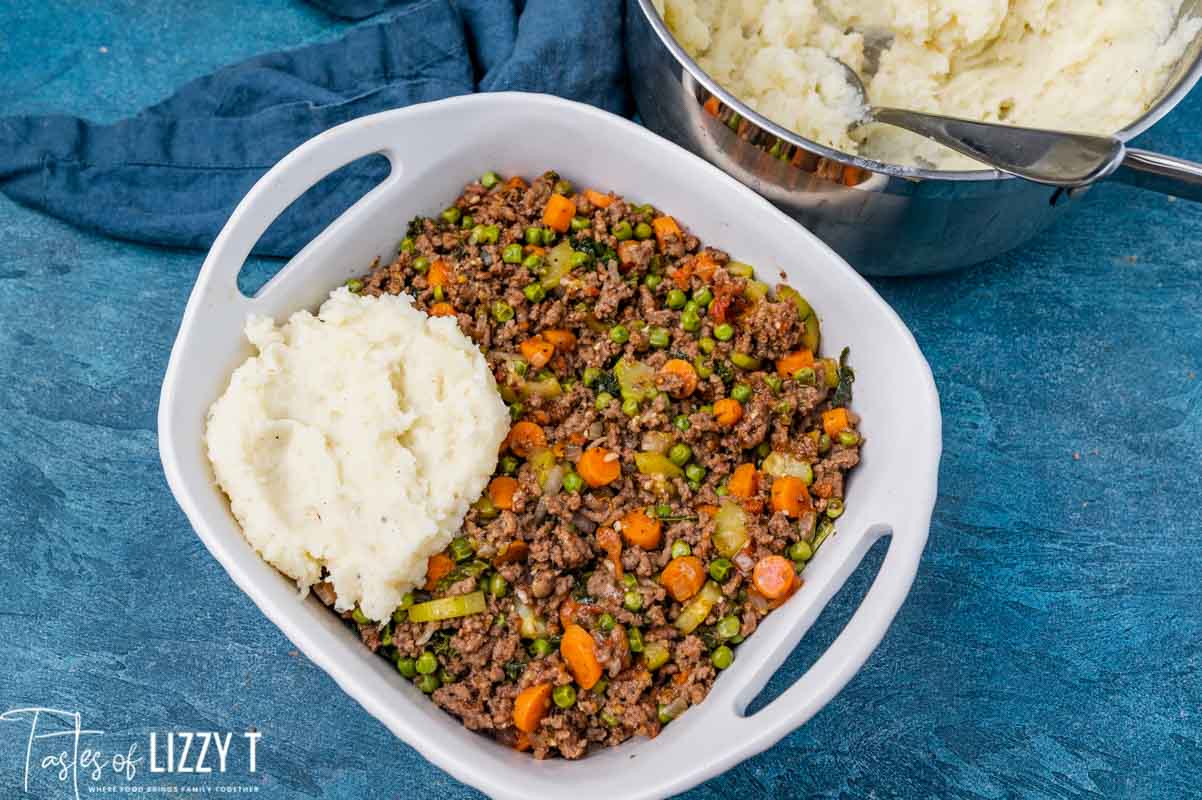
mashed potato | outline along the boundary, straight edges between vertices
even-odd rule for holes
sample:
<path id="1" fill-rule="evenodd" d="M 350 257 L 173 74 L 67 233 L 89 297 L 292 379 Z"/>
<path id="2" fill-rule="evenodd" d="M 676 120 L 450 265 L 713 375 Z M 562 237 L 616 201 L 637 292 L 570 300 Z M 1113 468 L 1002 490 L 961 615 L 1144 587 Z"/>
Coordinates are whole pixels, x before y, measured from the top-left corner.
<path id="1" fill-rule="evenodd" d="M 450 318 L 428 318 L 405 296 L 360 297 L 343 288 L 334 291 L 316 316 L 301 310 L 278 328 L 270 319 L 251 318 L 245 333 L 258 352 L 235 371 L 226 392 L 211 406 L 205 440 L 218 483 L 225 492 L 248 540 L 265 559 L 306 588 L 319 580 L 325 567 L 337 593 L 337 610 L 359 607 L 370 619 L 385 620 L 400 603 L 403 594 L 424 581 L 427 558 L 446 547 L 491 476 L 510 420 L 483 355 Z"/>
<path id="2" fill-rule="evenodd" d="M 784 0 L 654 0 L 658 10 L 683 46 L 713 78 L 762 114 L 814 141 L 891 163 L 958 169 L 978 167 L 973 161 L 900 129 L 877 125 L 846 132 L 858 109 L 836 84 L 843 79 L 831 56 L 844 62 L 863 76 L 873 105 L 913 109 L 992 122 L 1109 134 L 1124 128 L 1148 110 L 1168 80 L 1171 71 L 1202 24 L 1198 18 L 1174 25 L 1183 0 Z M 876 75 L 867 76 L 863 40 L 866 33 L 892 35 L 892 45 L 882 53 Z"/>

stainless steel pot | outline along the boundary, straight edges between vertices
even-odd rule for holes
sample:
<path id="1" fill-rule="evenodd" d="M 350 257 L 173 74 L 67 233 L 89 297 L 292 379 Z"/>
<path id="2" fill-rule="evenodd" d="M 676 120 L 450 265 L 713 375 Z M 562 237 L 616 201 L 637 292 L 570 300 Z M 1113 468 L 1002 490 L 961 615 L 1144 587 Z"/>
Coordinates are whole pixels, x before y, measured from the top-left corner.
<path id="1" fill-rule="evenodd" d="M 990 170 L 946 172 L 891 165 L 840 152 L 801 137 L 759 115 L 712 80 L 676 42 L 649 0 L 626 0 L 626 44 L 634 96 L 643 122 L 652 130 L 703 157 L 758 192 L 819 236 L 862 272 L 875 275 L 915 275 L 945 271 L 984 261 L 1027 242 L 1080 202 L 1084 191 L 1058 189 L 1021 180 Z M 1202 38 L 1194 39 L 1157 102 L 1144 116 L 1116 135 L 1125 142 L 1146 130 L 1176 106 L 1202 76 Z M 1175 164 L 1168 157 L 1136 153 L 1141 168 L 1118 177 L 1130 183 L 1173 193 L 1160 179 L 1157 169 L 1172 171 Z M 1186 0 L 1181 19 L 1202 14 L 1202 0 Z M 1202 184 L 1196 187 L 1202 200 Z"/>

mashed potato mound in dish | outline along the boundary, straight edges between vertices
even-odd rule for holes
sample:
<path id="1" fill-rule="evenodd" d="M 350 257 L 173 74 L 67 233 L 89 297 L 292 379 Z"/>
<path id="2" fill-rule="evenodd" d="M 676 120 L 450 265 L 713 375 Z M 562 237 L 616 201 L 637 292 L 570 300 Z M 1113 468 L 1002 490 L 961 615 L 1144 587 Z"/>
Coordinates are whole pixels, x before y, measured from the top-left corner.
<path id="1" fill-rule="evenodd" d="M 484 357 L 451 318 L 430 318 L 413 306 L 409 295 L 364 297 L 339 288 L 314 315 L 301 310 L 279 327 L 270 319 L 251 317 L 245 334 L 258 351 L 235 371 L 226 392 L 210 407 L 205 439 L 214 471 L 248 540 L 267 561 L 306 588 L 320 580 L 324 566 L 336 591 L 338 611 L 360 607 L 369 619 L 384 620 L 400 605 L 403 594 L 424 582 L 428 557 L 444 549 L 460 527 L 470 504 L 480 496 L 496 465 L 498 450 L 509 428 L 509 417 Z"/>
<path id="2" fill-rule="evenodd" d="M 763 115 L 813 141 L 890 163 L 950 169 L 979 169 L 978 163 L 901 129 L 876 124 L 848 133 L 859 112 L 832 57 L 855 69 L 864 79 L 871 103 L 991 122 L 1108 134 L 1121 130 L 1145 113 L 1161 92 L 1190 41 L 1202 27 L 1202 19 L 1176 20 L 1183 0 L 653 0 L 679 42 L 715 80 Z M 873 76 L 866 75 L 864 35 L 892 37 Z"/>

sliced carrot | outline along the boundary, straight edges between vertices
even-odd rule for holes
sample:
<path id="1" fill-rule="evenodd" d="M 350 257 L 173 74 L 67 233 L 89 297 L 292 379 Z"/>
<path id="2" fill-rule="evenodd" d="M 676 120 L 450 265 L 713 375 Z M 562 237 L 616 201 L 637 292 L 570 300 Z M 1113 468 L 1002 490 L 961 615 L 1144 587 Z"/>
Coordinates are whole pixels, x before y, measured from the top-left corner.
<path id="1" fill-rule="evenodd" d="M 541 335 L 537 335 L 521 342 L 519 347 L 523 356 L 536 370 L 546 365 L 554 354 L 555 346 Z"/>
<path id="2" fill-rule="evenodd" d="M 573 218 L 576 214 L 576 205 L 571 199 L 559 194 L 552 194 L 547 203 L 542 216 L 542 223 L 560 233 L 567 231 Z"/>
<path id="3" fill-rule="evenodd" d="M 650 518 L 644 511 L 635 509 L 629 512 L 622 519 L 622 536 L 629 544 L 638 546 L 646 550 L 652 550 L 659 547 L 661 539 L 662 524 L 659 520 Z"/>
<path id="4" fill-rule="evenodd" d="M 734 302 L 733 298 L 729 293 L 723 292 L 717 292 L 708 310 L 709 315 L 715 322 L 720 323 L 727 322 Z"/>
<path id="5" fill-rule="evenodd" d="M 515 189 L 524 189 L 528 188 L 528 184 L 519 176 L 513 176 L 504 184 L 503 189 L 505 191 L 509 191 Z"/>
<path id="6" fill-rule="evenodd" d="M 847 410 L 844 408 L 836 408 L 823 412 L 822 417 L 823 430 L 831 437 L 835 437 L 842 431 L 851 427 Z"/>
<path id="7" fill-rule="evenodd" d="M 743 410 L 742 406 L 738 401 L 731 398 L 724 398 L 714 403 L 714 412 L 716 420 L 721 427 L 732 427 L 740 421 L 743 415 Z"/>
<path id="8" fill-rule="evenodd" d="M 719 115 L 720 107 L 720 101 L 716 96 L 712 96 L 707 99 L 703 105 L 705 111 L 712 116 L 716 117 Z"/>
<path id="9" fill-rule="evenodd" d="M 664 247 L 666 239 L 670 236 L 681 238 L 683 234 L 679 226 L 673 217 L 665 215 L 653 219 L 652 226 L 659 244 L 662 249 Z"/>
<path id="10" fill-rule="evenodd" d="M 688 397 L 698 388 L 698 376 L 693 366 L 688 362 L 682 359 L 671 359 L 661 367 L 660 372 L 664 374 L 679 377 L 681 382 L 679 386 L 671 391 L 671 395 L 676 399 L 682 399 Z"/>
<path id="11" fill-rule="evenodd" d="M 506 476 L 498 476 L 491 481 L 488 487 L 489 498 L 496 507 L 505 510 L 512 510 L 514 495 L 518 487 L 518 483 L 516 479 Z"/>
<path id="12" fill-rule="evenodd" d="M 770 600 L 778 600 L 788 595 L 793 588 L 796 581 L 796 573 L 792 563 L 781 555 L 770 555 L 759 560 L 753 569 L 752 578 L 753 586 L 766 598 Z"/>
<path id="13" fill-rule="evenodd" d="M 433 590 L 439 581 L 454 569 L 455 562 L 451 557 L 444 553 L 437 553 L 428 560 L 425 589 L 428 590 Z"/>
<path id="14" fill-rule="evenodd" d="M 444 287 L 449 283 L 452 276 L 451 268 L 443 259 L 436 259 L 430 266 L 427 278 L 428 284 L 431 288 L 438 287 Z"/>
<path id="15" fill-rule="evenodd" d="M 743 463 L 736 468 L 728 482 L 728 490 L 732 496 L 742 499 L 750 498 L 757 494 L 759 489 L 759 473 L 754 465 L 750 463 Z"/>
<path id="16" fill-rule="evenodd" d="M 629 239 L 619 243 L 618 248 L 618 259 L 621 266 L 628 268 L 636 265 L 638 260 L 638 252 L 640 248 L 640 241 L 633 239 Z"/>
<path id="17" fill-rule="evenodd" d="M 660 582 L 677 602 L 683 603 L 698 593 L 705 583 L 706 575 L 706 567 L 697 556 L 687 555 L 672 559 L 660 575 Z"/>
<path id="18" fill-rule="evenodd" d="M 560 604 L 558 611 L 558 617 L 560 621 L 561 627 L 565 630 L 574 623 L 576 614 L 579 609 L 579 603 L 569 595 Z"/>
<path id="19" fill-rule="evenodd" d="M 430 311 L 430 316 L 436 317 L 455 316 L 456 314 L 454 307 L 450 304 L 445 302 L 438 302 L 431 306 Z"/>
<path id="20" fill-rule="evenodd" d="M 704 251 L 695 257 L 693 264 L 694 273 L 703 280 L 707 282 L 711 281 L 718 265 L 709 251 Z"/>
<path id="21" fill-rule="evenodd" d="M 613 203 L 615 198 L 605 194 L 600 193 L 591 189 L 587 189 L 584 193 L 590 204 L 599 208 L 607 208 Z"/>
<path id="22" fill-rule="evenodd" d="M 511 428 L 506 441 L 509 448 L 518 457 L 525 458 L 535 451 L 546 447 L 546 434 L 539 425 L 528 421 L 519 421 Z"/>
<path id="23" fill-rule="evenodd" d="M 536 730 L 539 724 L 549 709 L 552 690 L 552 685 L 548 683 L 542 683 L 527 688 L 521 691 L 515 700 L 513 713 L 515 726 L 522 732 L 530 733 Z"/>
<path id="24" fill-rule="evenodd" d="M 514 742 L 514 748 L 520 752 L 524 752 L 530 749 L 532 744 L 529 734 L 524 731 L 519 731 L 516 736 Z"/>
<path id="25" fill-rule="evenodd" d="M 586 440 L 585 435 L 581 432 L 575 432 L 570 434 L 568 438 L 570 443 L 577 445 L 583 444 Z"/>
<path id="26" fill-rule="evenodd" d="M 618 479 L 621 473 L 621 467 L 618 455 L 600 447 L 594 447 L 585 451 L 577 461 L 577 472 L 591 488 L 596 488 L 607 485 Z"/>
<path id="27" fill-rule="evenodd" d="M 529 545 L 525 542 L 521 540 L 513 540 L 507 544 L 503 550 L 494 558 L 493 563 L 499 565 L 523 561 L 527 558 L 529 551 Z"/>
<path id="28" fill-rule="evenodd" d="M 615 577 L 621 579 L 623 572 L 621 560 L 622 546 L 622 539 L 612 527 L 600 527 L 596 533 L 597 543 L 606 553 L 614 568 Z"/>
<path id="29" fill-rule="evenodd" d="M 671 277 L 677 288 L 684 290 L 689 289 L 693 272 L 693 268 L 691 263 L 687 262 L 671 272 Z"/>
<path id="30" fill-rule="evenodd" d="M 784 378 L 790 378 L 799 370 L 805 368 L 813 368 L 815 364 L 813 353 L 807 349 L 801 349 L 784 356 L 776 362 L 777 374 Z"/>
<path id="31" fill-rule="evenodd" d="M 792 476 L 785 476 L 776 479 L 773 483 L 771 489 L 772 510 L 794 518 L 800 517 L 802 513 L 812 509 L 812 501 L 804 483 L 800 478 Z"/>
<path id="32" fill-rule="evenodd" d="M 719 506 L 710 504 L 705 504 L 698 506 L 698 512 L 708 517 L 712 518 L 716 516 L 720 509 Z"/>
<path id="33" fill-rule="evenodd" d="M 577 343 L 577 338 L 571 331 L 564 329 L 550 329 L 542 332 L 543 338 L 550 342 L 557 351 L 563 353 L 569 352 L 575 348 Z"/>
<path id="34" fill-rule="evenodd" d="M 595 653 L 596 646 L 592 636 L 582 627 L 575 624 L 567 625 L 561 640 L 560 652 L 579 686 L 586 690 L 591 689 L 602 676 L 602 667 Z"/>

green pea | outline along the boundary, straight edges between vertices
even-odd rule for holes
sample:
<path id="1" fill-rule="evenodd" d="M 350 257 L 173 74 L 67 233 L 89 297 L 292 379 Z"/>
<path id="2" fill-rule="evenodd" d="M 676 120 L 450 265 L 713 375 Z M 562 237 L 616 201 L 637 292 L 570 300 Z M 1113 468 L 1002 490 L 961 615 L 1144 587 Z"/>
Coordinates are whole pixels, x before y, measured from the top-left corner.
<path id="1" fill-rule="evenodd" d="M 596 396 L 594 404 L 596 410 L 600 411 L 609 407 L 614 398 L 609 392 L 601 392 Z"/>
<path id="2" fill-rule="evenodd" d="M 598 626 L 602 631 L 607 633 L 612 631 L 616 625 L 616 620 L 612 615 L 607 612 L 601 615 L 598 619 Z"/>
<path id="3" fill-rule="evenodd" d="M 554 650 L 554 646 L 546 638 L 539 638 L 534 640 L 530 646 L 531 654 L 535 657 L 539 658 L 547 656 Z"/>
<path id="4" fill-rule="evenodd" d="M 415 604 L 416 600 L 415 596 L 413 592 L 407 592 L 402 596 L 401 607 L 403 609 L 407 609 L 411 607 Z"/>
<path id="5" fill-rule="evenodd" d="M 488 587 L 489 591 L 494 597 L 501 598 L 505 596 L 508 592 L 508 582 L 503 576 L 498 573 L 493 573 L 488 580 Z"/>
<path id="6" fill-rule="evenodd" d="M 419 690 L 426 694 L 430 694 L 440 688 L 441 684 L 437 676 L 430 674 L 424 674 L 415 681 L 415 684 Z"/>
<path id="7" fill-rule="evenodd" d="M 571 230 L 575 232 L 582 231 L 590 227 L 590 221 L 588 218 L 581 216 L 575 216 L 571 221 L 570 226 Z"/>
<path id="8" fill-rule="evenodd" d="M 695 300 L 691 300 L 687 300 L 683 309 L 686 313 L 698 313 L 700 310 L 700 306 Z"/>
<path id="9" fill-rule="evenodd" d="M 698 344 L 703 353 L 707 354 L 707 355 L 712 353 L 716 347 L 716 341 L 712 338 L 707 336 L 698 340 Z"/>
<path id="10" fill-rule="evenodd" d="M 824 454 L 830 450 L 831 442 L 829 435 L 824 432 L 820 435 L 818 443 L 818 450 L 820 454 Z"/>
<path id="11" fill-rule="evenodd" d="M 716 581 L 720 583 L 726 580 L 733 566 L 732 562 L 726 558 L 718 558 L 711 562 L 708 569 L 710 576 Z"/>
<path id="12" fill-rule="evenodd" d="M 397 658 L 396 666 L 399 673 L 404 677 L 410 679 L 414 678 L 417 673 L 414 659 L 407 657 Z"/>
<path id="13" fill-rule="evenodd" d="M 701 307 L 707 307 L 712 303 L 714 296 L 709 287 L 702 287 L 701 289 L 697 290 L 693 294 L 693 298 Z"/>
<path id="14" fill-rule="evenodd" d="M 674 715 L 669 712 L 667 705 L 660 703 L 657 712 L 658 719 L 662 725 L 667 725 L 674 719 Z"/>
<path id="15" fill-rule="evenodd" d="M 428 651 L 422 651 L 415 663 L 416 671 L 421 674 L 426 675 L 434 673 L 438 668 L 438 661 L 434 654 Z"/>
<path id="16" fill-rule="evenodd" d="M 825 512 L 826 516 L 832 519 L 837 518 L 843 514 L 844 510 L 844 503 L 842 499 L 838 498 L 832 498 L 828 500 Z"/>
<path id="17" fill-rule="evenodd" d="M 692 456 L 691 448 L 687 444 L 681 443 L 677 443 L 670 448 L 668 455 L 670 461 L 678 466 L 683 466 L 688 463 Z"/>
<path id="18" fill-rule="evenodd" d="M 524 268 L 531 272 L 536 274 L 541 271 L 544 262 L 542 257 L 537 254 L 532 254 L 524 258 L 522 263 Z"/>
<path id="19" fill-rule="evenodd" d="M 569 266 L 574 269 L 582 267 L 588 264 L 590 260 L 590 257 L 587 253 L 579 251 L 573 251 L 572 255 L 569 258 Z"/>
<path id="20" fill-rule="evenodd" d="M 816 382 L 816 374 L 814 369 L 809 367 L 803 367 L 793 373 L 793 379 L 803 385 L 813 386 Z"/>
<path id="21" fill-rule="evenodd" d="M 618 727 L 620 723 L 617 717 L 607 710 L 600 712 L 600 718 L 608 727 L 613 728 Z"/>
<path id="22" fill-rule="evenodd" d="M 699 413 L 706 415 L 713 415 L 713 405 L 707 404 L 702 406 L 698 409 Z"/>
<path id="23" fill-rule="evenodd" d="M 638 414 L 640 409 L 638 401 L 633 398 L 628 398 L 622 402 L 621 410 L 626 415 L 632 417 Z"/>
<path id="24" fill-rule="evenodd" d="M 744 641 L 745 637 L 741 635 L 738 635 L 731 638 L 729 642 L 733 645 L 737 645 L 740 644 Z"/>
<path id="25" fill-rule="evenodd" d="M 455 675 L 445 668 L 441 668 L 437 674 L 440 684 L 447 685 L 454 683 L 457 679 Z"/>
<path id="26" fill-rule="evenodd" d="M 555 687 L 552 694 L 552 698 L 556 706 L 565 709 L 572 707 L 576 701 L 576 690 L 570 685 L 565 684 Z"/>
<path id="27" fill-rule="evenodd" d="M 623 586 L 628 589 L 632 589 L 638 586 L 637 578 L 633 575 L 629 573 L 624 573 L 622 580 Z"/>
<path id="28" fill-rule="evenodd" d="M 634 234 L 637 239 L 642 240 L 646 240 L 652 237 L 653 233 L 653 230 L 651 226 L 645 222 L 639 222 L 634 229 Z"/>
<path id="29" fill-rule="evenodd" d="M 472 557 L 474 554 L 475 550 L 470 541 L 465 537 L 457 537 L 450 543 L 450 549 L 452 557 L 457 561 L 462 561 Z"/>
<path id="30" fill-rule="evenodd" d="M 500 177 L 494 171 L 487 171 L 481 178 L 481 184 L 487 189 L 491 189 L 497 185 L 500 181 Z"/>
<path id="31" fill-rule="evenodd" d="M 756 453 L 759 458 L 762 459 L 766 458 L 772 451 L 770 443 L 765 441 L 759 444 L 756 449 Z"/>
<path id="32" fill-rule="evenodd" d="M 687 301 L 687 299 L 683 291 L 674 288 L 668 292 L 666 299 L 666 305 L 672 309 L 679 309 L 683 308 Z"/>
<path id="33" fill-rule="evenodd" d="M 354 278 L 347 281 L 346 286 L 351 293 L 357 294 L 362 291 L 364 285 L 361 279 Z"/>
<path id="34" fill-rule="evenodd" d="M 701 323 L 699 314 L 695 311 L 686 310 L 681 313 L 681 325 L 684 330 L 690 332 L 694 332 L 700 329 Z"/>
<path id="35" fill-rule="evenodd" d="M 602 372 L 599 368 L 593 367 L 586 367 L 582 375 L 582 382 L 586 387 L 590 387 L 598 381 L 601 376 Z"/>
<path id="36" fill-rule="evenodd" d="M 734 336 L 734 331 L 731 325 L 727 323 L 722 323 L 715 327 L 713 333 L 715 338 L 720 341 L 729 341 Z"/>
<path id="37" fill-rule="evenodd" d="M 512 319 L 515 313 L 513 308 L 507 303 L 501 300 L 496 300 L 492 305 L 491 310 L 493 318 L 498 322 L 505 322 Z"/>
<path id="38" fill-rule="evenodd" d="M 548 228 L 542 228 L 541 238 L 543 245 L 550 247 L 557 240 L 557 232 Z"/>
<path id="39" fill-rule="evenodd" d="M 845 429 L 838 433 L 837 438 L 840 444 L 846 447 L 851 447 L 860 443 L 860 437 L 858 433 L 851 429 Z"/>
<path id="40" fill-rule="evenodd" d="M 511 418 L 515 421 L 520 418 L 524 410 L 524 405 L 519 402 L 511 404 L 509 408 Z"/>
<path id="41" fill-rule="evenodd" d="M 623 344 L 629 341 L 630 335 L 628 329 L 624 326 L 620 324 L 613 326 L 608 333 L 610 340 L 618 344 Z"/>
<path id="42" fill-rule="evenodd" d="M 461 219 L 460 224 L 461 228 L 465 229 L 469 229 L 474 227 L 475 223 L 474 217 L 470 215 L 464 215 Z"/>
<path id="43" fill-rule="evenodd" d="M 788 550 L 788 555 L 791 560 L 795 561 L 806 562 L 813 556 L 813 550 L 810 544 L 805 541 L 798 541 L 791 545 Z"/>
<path id="44" fill-rule="evenodd" d="M 688 543 L 682 540 L 677 540 L 672 545 L 670 553 L 672 558 L 678 558 L 690 555 L 691 553 L 691 548 Z"/>
<path id="45" fill-rule="evenodd" d="M 578 473 L 571 471 L 566 474 L 563 479 L 563 489 L 568 492 L 573 493 L 581 491 L 583 487 L 583 480 Z"/>
<path id="46" fill-rule="evenodd" d="M 404 624 L 408 618 L 408 612 L 403 609 L 399 608 L 393 611 L 392 617 L 393 621 L 398 624 Z"/>
<path id="47" fill-rule="evenodd" d="M 643 603 L 643 599 L 641 593 L 634 590 L 630 590 L 625 593 L 623 603 L 624 607 L 629 611 L 636 612 L 642 609 Z"/>
<path id="48" fill-rule="evenodd" d="M 503 262 L 511 264 L 520 264 L 523 260 L 523 253 L 521 245 L 516 243 L 512 243 L 503 248 L 502 257 Z"/>
<path id="49" fill-rule="evenodd" d="M 689 464 L 685 470 L 686 477 L 690 482 L 699 484 L 705 477 L 707 470 L 699 464 Z"/>
<path id="50" fill-rule="evenodd" d="M 481 240 L 484 243 L 491 244 L 495 244 L 499 241 L 500 235 L 500 230 L 498 226 L 496 224 L 485 226 Z"/>
<path id="51" fill-rule="evenodd" d="M 602 678 L 595 683 L 591 691 L 598 696 L 604 695 L 608 687 L 609 683 L 607 679 Z"/>
<path id="52" fill-rule="evenodd" d="M 515 374 L 523 378 L 528 372 L 529 366 L 527 362 L 523 360 L 516 360 L 512 362 L 512 368 Z"/>
<path id="53" fill-rule="evenodd" d="M 750 400 L 752 393 L 750 385 L 740 383 L 735 385 L 731 390 L 730 394 L 731 398 L 741 403 L 745 403 Z"/>
<path id="54" fill-rule="evenodd" d="M 541 228 L 532 226 L 526 228 L 524 236 L 525 242 L 530 245 L 535 246 L 542 244 L 543 240 L 543 232 Z"/>
<path id="55" fill-rule="evenodd" d="M 663 279 L 661 275 L 652 273 L 647 275 L 644 279 L 644 285 L 653 290 L 661 284 Z"/>
<path id="56" fill-rule="evenodd" d="M 652 329 L 648 337 L 649 342 L 652 347 L 660 349 L 666 348 L 670 342 L 670 334 L 666 329 L 657 327 Z"/>
<path id="57" fill-rule="evenodd" d="M 561 178 L 553 185 L 553 191 L 558 194 L 565 195 L 571 194 L 573 190 L 573 185 L 568 179 Z"/>
<path id="58" fill-rule="evenodd" d="M 420 256 L 413 260 L 413 266 L 414 270 L 421 274 L 427 272 L 430 266 L 430 260 L 424 256 Z"/>
<path id="59" fill-rule="evenodd" d="M 630 627 L 627 633 L 629 648 L 631 652 L 636 653 L 644 652 L 644 643 L 641 631 L 636 627 Z"/>
<path id="60" fill-rule="evenodd" d="M 457 224 L 463 215 L 460 209 L 452 206 L 444 210 L 441 214 L 442 219 L 451 224 Z"/>
<path id="61" fill-rule="evenodd" d="M 662 518 L 672 516 L 672 510 L 670 505 L 666 503 L 661 503 L 656 505 L 653 509 L 649 509 L 653 514 L 654 516 Z"/>
<path id="62" fill-rule="evenodd" d="M 716 626 L 716 632 L 718 636 L 724 639 L 729 639 L 737 635 L 741 629 L 741 622 L 736 616 L 726 616 L 719 620 Z"/>
<path id="63" fill-rule="evenodd" d="M 523 295 L 532 303 L 537 303 L 542 301 L 546 296 L 546 291 L 540 283 L 532 283 L 523 288 Z"/>
<path id="64" fill-rule="evenodd" d="M 356 607 L 352 612 L 352 618 L 357 624 L 364 625 L 370 623 L 371 620 L 362 612 L 360 608 Z"/>
<path id="65" fill-rule="evenodd" d="M 731 666 L 734 659 L 734 654 L 730 647 L 723 645 L 715 649 L 711 655 L 711 661 L 716 669 L 723 670 Z"/>
<path id="66" fill-rule="evenodd" d="M 502 474 L 507 475 L 512 475 L 516 472 L 518 465 L 518 461 L 515 457 L 506 455 L 499 460 L 499 469 Z"/>
<path id="67" fill-rule="evenodd" d="M 783 383 L 781 378 L 774 374 L 769 374 L 764 377 L 765 382 L 773 392 L 778 394 L 781 390 Z"/>
<path id="68" fill-rule="evenodd" d="M 755 370 L 760 368 L 761 364 L 761 360 L 744 353 L 736 352 L 731 354 L 731 362 L 737 367 L 743 370 Z"/>
<path id="69" fill-rule="evenodd" d="M 621 221 L 612 228 L 612 235 L 619 241 L 625 241 L 630 239 L 633 235 L 633 231 L 629 222 L 625 221 Z"/>
<path id="70" fill-rule="evenodd" d="M 415 249 L 415 242 L 413 238 L 407 236 L 402 240 L 399 248 L 402 253 L 412 253 Z"/>

